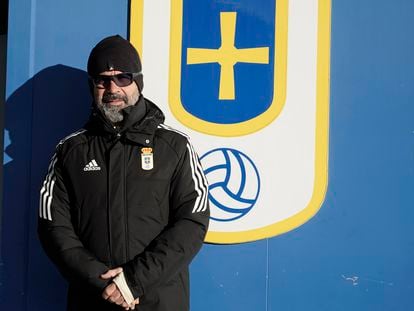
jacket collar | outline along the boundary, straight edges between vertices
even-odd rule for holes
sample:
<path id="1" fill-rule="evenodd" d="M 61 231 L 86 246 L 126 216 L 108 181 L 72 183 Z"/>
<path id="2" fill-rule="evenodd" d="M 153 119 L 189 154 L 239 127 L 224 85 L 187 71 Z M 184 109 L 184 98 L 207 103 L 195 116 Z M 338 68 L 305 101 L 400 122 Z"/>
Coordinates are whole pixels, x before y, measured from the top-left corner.
<path id="1" fill-rule="evenodd" d="M 124 120 L 120 125 L 114 126 L 97 107 L 93 103 L 93 109 L 88 122 L 86 123 L 85 128 L 94 135 L 104 136 L 113 139 L 129 140 L 129 141 L 148 146 L 152 146 L 153 138 L 156 130 L 159 124 L 164 122 L 165 117 L 162 111 L 153 103 L 141 95 L 136 104 L 128 107 L 123 110 Z"/>

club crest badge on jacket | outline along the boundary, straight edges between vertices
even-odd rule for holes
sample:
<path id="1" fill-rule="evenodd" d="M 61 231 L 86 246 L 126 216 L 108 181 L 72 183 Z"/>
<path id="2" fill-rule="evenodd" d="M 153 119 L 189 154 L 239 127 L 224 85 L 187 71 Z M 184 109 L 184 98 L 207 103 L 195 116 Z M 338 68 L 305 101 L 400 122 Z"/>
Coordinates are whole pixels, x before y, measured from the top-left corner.
<path id="1" fill-rule="evenodd" d="M 145 147 L 141 149 L 141 161 L 142 169 L 145 170 L 149 170 L 153 169 L 154 165 L 153 159 L 153 155 L 152 148 L 148 147 Z"/>

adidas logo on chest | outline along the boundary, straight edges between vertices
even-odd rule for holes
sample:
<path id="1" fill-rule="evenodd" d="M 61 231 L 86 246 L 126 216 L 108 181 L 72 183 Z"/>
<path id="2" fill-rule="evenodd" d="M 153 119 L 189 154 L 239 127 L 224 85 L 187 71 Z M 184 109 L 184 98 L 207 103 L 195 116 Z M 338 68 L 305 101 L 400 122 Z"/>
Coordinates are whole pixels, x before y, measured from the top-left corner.
<path id="1" fill-rule="evenodd" d="M 91 160 L 88 164 L 87 163 L 83 169 L 85 171 L 97 171 L 101 170 L 101 168 L 97 163 L 94 158 L 93 160 Z"/>

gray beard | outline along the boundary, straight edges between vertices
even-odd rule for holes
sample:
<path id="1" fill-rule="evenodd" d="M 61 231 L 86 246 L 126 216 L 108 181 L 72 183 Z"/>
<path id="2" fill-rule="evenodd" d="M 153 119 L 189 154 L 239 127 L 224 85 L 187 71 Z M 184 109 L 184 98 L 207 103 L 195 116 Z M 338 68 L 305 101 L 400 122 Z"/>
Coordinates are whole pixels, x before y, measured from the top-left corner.
<path id="1" fill-rule="evenodd" d="M 124 116 L 122 112 L 123 109 L 129 106 L 133 105 L 137 102 L 139 97 L 139 92 L 132 94 L 130 97 L 126 98 L 126 106 L 125 106 L 121 108 L 114 106 L 109 105 L 111 104 L 106 103 L 101 100 L 99 101 L 98 99 L 97 105 L 111 123 L 118 123 L 123 121 L 124 120 Z"/>
<path id="2" fill-rule="evenodd" d="M 122 110 L 124 108 L 119 109 L 118 107 L 113 107 L 105 105 L 99 105 L 100 108 L 108 119 L 113 123 L 118 123 L 122 121 L 123 121 L 124 117 Z"/>

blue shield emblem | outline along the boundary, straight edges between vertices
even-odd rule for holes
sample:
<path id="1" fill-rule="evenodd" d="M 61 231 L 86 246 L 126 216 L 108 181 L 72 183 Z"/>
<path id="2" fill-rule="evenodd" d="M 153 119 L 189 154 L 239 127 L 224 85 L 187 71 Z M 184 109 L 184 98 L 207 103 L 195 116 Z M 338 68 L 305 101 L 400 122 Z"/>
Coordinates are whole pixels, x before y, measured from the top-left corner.
<path id="1" fill-rule="evenodd" d="M 252 133 L 266 126 L 274 120 L 282 109 L 285 100 L 286 72 L 287 12 L 287 0 L 248 0 L 239 2 L 175 0 L 172 5 L 170 76 L 170 106 L 173 113 L 180 122 L 197 131 L 219 136 L 237 136 Z"/>

